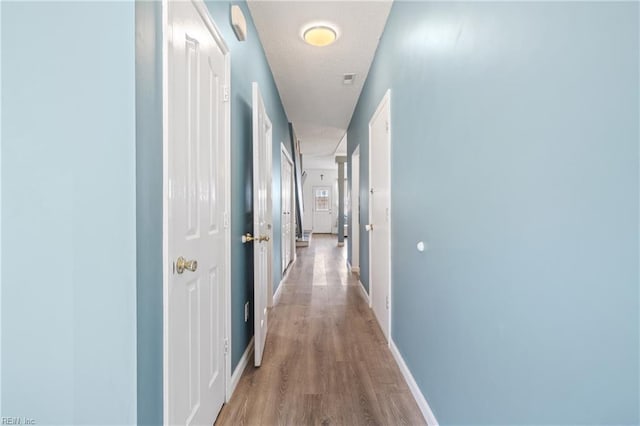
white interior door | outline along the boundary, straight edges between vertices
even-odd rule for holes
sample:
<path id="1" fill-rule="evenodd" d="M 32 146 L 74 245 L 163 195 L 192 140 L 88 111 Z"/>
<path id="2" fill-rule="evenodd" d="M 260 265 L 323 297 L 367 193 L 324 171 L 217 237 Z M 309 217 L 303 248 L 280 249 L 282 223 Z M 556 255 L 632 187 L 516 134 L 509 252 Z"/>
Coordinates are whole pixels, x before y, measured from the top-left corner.
<path id="1" fill-rule="evenodd" d="M 260 366 L 267 336 L 267 307 L 269 302 L 272 277 L 271 258 L 272 244 L 271 240 L 272 202 L 271 188 L 272 174 L 272 127 L 271 122 L 266 112 L 263 100 L 259 90 L 258 84 L 253 82 L 253 186 L 254 246 L 254 318 L 255 352 L 255 366 Z"/>
<path id="2" fill-rule="evenodd" d="M 351 159 L 352 171 L 351 204 L 351 214 L 352 222 L 350 239 L 352 254 L 352 260 L 351 264 L 353 272 L 359 272 L 360 261 L 359 263 L 360 217 L 360 161 L 359 146 L 354 152 Z"/>
<path id="3" fill-rule="evenodd" d="M 332 188 L 331 186 L 314 186 L 312 195 L 313 197 L 313 233 L 332 233 Z"/>
<path id="4" fill-rule="evenodd" d="M 293 165 L 283 146 L 281 153 L 281 219 L 282 271 L 284 272 L 292 260 L 292 230 L 293 188 Z"/>
<path id="5" fill-rule="evenodd" d="M 369 171 L 370 193 L 369 217 L 370 240 L 370 292 L 372 308 L 385 336 L 389 341 L 390 319 L 390 265 L 391 261 L 390 240 L 390 110 L 390 92 L 388 91 L 373 116 L 369 124 L 370 144 L 370 164 Z"/>
<path id="6" fill-rule="evenodd" d="M 170 36 L 167 41 L 166 112 L 167 204 L 167 234 L 168 278 L 166 282 L 165 339 L 165 422 L 169 424 L 198 425 L 212 425 L 225 399 L 225 290 L 227 262 L 228 226 L 225 222 L 227 187 L 229 172 L 225 159 L 227 152 L 227 126 L 224 94 L 228 79 L 227 49 L 213 26 L 205 6 L 200 2 L 166 2 Z"/>

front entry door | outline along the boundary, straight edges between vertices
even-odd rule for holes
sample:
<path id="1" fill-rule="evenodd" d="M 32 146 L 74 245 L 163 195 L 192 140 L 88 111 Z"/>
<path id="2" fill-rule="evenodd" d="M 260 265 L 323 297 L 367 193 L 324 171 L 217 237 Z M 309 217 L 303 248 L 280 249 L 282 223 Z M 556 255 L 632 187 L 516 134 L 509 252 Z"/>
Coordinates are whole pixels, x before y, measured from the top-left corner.
<path id="1" fill-rule="evenodd" d="M 313 188 L 313 233 L 332 233 L 332 188 L 329 186 L 317 186 Z"/>
<path id="2" fill-rule="evenodd" d="M 272 197 L 271 193 L 272 175 L 272 124 L 266 112 L 258 84 L 253 82 L 253 209 L 254 221 L 253 225 L 254 235 L 254 310 L 255 366 L 260 366 L 267 336 L 267 309 L 272 277 L 271 259 L 272 243 L 271 239 L 272 223 Z"/>
<path id="3" fill-rule="evenodd" d="M 167 13 L 170 37 L 167 41 L 167 124 L 168 198 L 167 252 L 169 269 L 166 292 L 165 331 L 166 335 L 165 422 L 169 424 L 196 425 L 212 425 L 225 399 L 225 371 L 224 330 L 227 227 L 225 223 L 225 205 L 228 170 L 224 160 L 226 153 L 226 119 L 224 89 L 227 81 L 226 48 L 217 35 L 202 1 L 167 2 Z"/>

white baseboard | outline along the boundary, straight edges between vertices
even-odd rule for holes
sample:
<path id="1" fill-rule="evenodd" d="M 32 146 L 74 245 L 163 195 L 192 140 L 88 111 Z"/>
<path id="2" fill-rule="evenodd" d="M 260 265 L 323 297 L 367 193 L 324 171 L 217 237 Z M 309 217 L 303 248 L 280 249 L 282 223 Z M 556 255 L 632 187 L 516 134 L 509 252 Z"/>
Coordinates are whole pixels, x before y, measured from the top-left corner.
<path id="1" fill-rule="evenodd" d="M 284 274 L 273 296 L 273 301 L 272 306 L 274 306 L 278 303 L 282 288 L 283 288 L 283 284 L 290 272 L 297 259 L 295 255 L 293 261 L 289 264 L 284 272 Z"/>
<path id="2" fill-rule="evenodd" d="M 428 426 L 438 426 L 438 423 L 426 399 L 420 390 L 403 358 L 393 340 L 390 340 L 389 346 L 394 357 L 416 402 L 417 403 Z"/>
<path id="3" fill-rule="evenodd" d="M 254 349 L 254 338 L 252 337 L 236 368 L 232 374 L 228 388 L 226 402 L 229 402 L 236 388 L 245 369 L 248 364 Z"/>
<path id="4" fill-rule="evenodd" d="M 352 266 L 351 268 L 351 272 L 354 273 L 359 274 L 360 272 L 360 268 L 356 266 Z"/>
<path id="5" fill-rule="evenodd" d="M 279 284 L 273 297 L 273 306 L 277 305 L 282 292 L 282 288 L 284 287 L 284 283 L 286 276 L 287 274 L 288 276 L 288 272 L 287 272 Z"/>
<path id="6" fill-rule="evenodd" d="M 360 281 L 358 281 L 359 285 L 362 295 L 366 301 L 368 305 L 370 305 L 370 301 L 369 296 L 362 282 Z"/>

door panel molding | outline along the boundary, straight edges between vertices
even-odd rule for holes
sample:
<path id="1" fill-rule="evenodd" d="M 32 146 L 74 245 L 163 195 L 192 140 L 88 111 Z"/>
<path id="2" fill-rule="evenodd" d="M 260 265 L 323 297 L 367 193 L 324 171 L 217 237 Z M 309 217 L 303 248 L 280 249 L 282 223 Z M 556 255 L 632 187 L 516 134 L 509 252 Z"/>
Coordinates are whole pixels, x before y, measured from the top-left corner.
<path id="1" fill-rule="evenodd" d="M 175 141 L 174 128 L 178 125 L 172 113 L 175 94 L 171 91 L 175 84 L 170 80 L 175 73 L 171 55 L 176 55 L 173 43 L 174 32 L 172 28 L 174 13 L 187 13 L 202 29 L 187 35 L 185 30 L 184 35 L 198 54 L 207 55 L 209 61 L 204 60 L 204 56 L 193 57 L 192 65 L 201 67 L 198 83 L 204 85 L 193 100 L 192 107 L 210 109 L 218 118 L 219 125 L 209 137 L 206 148 L 212 156 L 201 159 L 199 163 L 190 162 L 190 167 L 196 169 L 201 166 L 212 169 L 206 177 L 201 177 L 209 189 L 207 196 L 216 195 L 216 204 L 208 203 L 208 209 L 215 208 L 219 215 L 204 214 L 196 220 L 198 225 L 192 227 L 192 237 L 216 238 L 222 251 L 210 257 L 216 259 L 208 267 L 208 262 L 200 262 L 199 278 L 191 280 L 191 300 L 192 313 L 199 319 L 192 318 L 193 331 L 210 336 L 200 342 L 203 349 L 210 352 L 208 358 L 194 353 L 188 358 L 194 361 L 192 368 L 197 369 L 201 386 L 188 392 L 187 399 L 202 397 L 200 388 L 210 390 L 217 380 L 222 380 L 221 390 L 223 402 L 231 398 L 231 355 L 227 349 L 231 347 L 230 292 L 230 166 L 230 103 L 224 95 L 230 84 L 230 53 L 203 0 L 192 0 L 184 2 L 173 2 L 162 0 L 162 55 L 163 149 L 163 235 L 162 239 L 163 267 L 163 424 L 171 424 L 171 405 L 172 391 L 169 353 L 171 329 L 175 322 L 170 313 L 171 286 L 175 281 L 172 237 L 173 221 L 171 199 L 177 189 L 171 186 L 172 161 Z M 211 304 L 216 304 L 223 307 L 220 321 L 211 312 Z M 198 404 L 191 404 L 195 407 L 187 421 L 193 420 Z M 196 40 L 205 36 L 207 41 L 199 45 Z M 226 164 L 221 172 L 214 164 Z M 200 124 L 200 131 L 205 132 L 204 124 Z M 196 216 L 189 215 L 194 225 Z M 214 56 L 216 64 L 213 68 L 211 60 Z M 185 270 L 184 275 L 197 273 Z M 200 408 L 207 401 L 199 400 Z M 215 143 L 217 147 L 215 154 L 212 149 Z M 209 315 L 204 314 L 208 308 Z"/>
<path id="2" fill-rule="evenodd" d="M 254 356 L 254 366 L 261 366 L 266 340 L 268 327 L 268 304 L 273 291 L 273 253 L 272 174 L 272 123 L 268 115 L 257 82 L 252 83 L 253 155 L 253 228 L 254 238 L 253 242 L 254 256 L 254 339 L 255 343 Z"/>

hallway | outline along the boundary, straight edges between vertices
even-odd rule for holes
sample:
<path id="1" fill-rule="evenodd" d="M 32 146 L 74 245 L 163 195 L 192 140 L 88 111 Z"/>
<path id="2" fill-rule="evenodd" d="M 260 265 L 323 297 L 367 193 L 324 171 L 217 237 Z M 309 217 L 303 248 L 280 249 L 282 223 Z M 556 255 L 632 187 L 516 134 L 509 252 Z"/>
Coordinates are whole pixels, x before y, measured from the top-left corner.
<path id="1" fill-rule="evenodd" d="M 229 403 L 224 406 L 217 420 L 216 425 L 272 425 L 276 424 L 297 425 L 333 424 L 344 425 L 375 424 L 385 425 L 424 424 L 423 418 L 389 350 L 379 327 L 363 296 L 357 280 L 347 272 L 345 259 L 346 249 L 337 247 L 334 236 L 314 236 L 310 247 L 297 249 L 298 257 L 282 286 L 279 299 L 269 314 L 269 329 L 262 368 L 254 368 L 252 361 L 245 371 Z"/>

